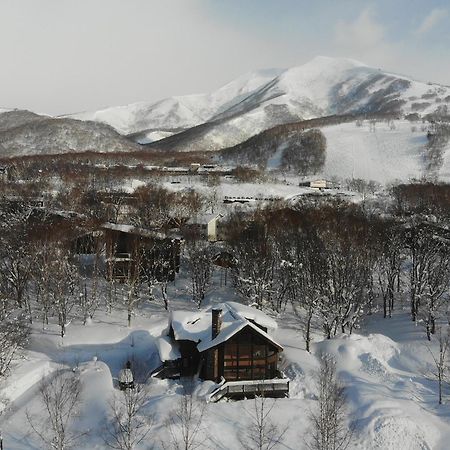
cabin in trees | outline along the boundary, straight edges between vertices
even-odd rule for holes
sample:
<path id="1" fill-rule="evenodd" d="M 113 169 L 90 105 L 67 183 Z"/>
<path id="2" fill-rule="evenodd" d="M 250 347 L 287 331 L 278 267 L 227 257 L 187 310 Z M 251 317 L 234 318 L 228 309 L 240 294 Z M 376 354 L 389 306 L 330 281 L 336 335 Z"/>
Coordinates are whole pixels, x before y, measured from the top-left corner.
<path id="1" fill-rule="evenodd" d="M 172 237 L 158 231 L 143 229 L 129 225 L 107 223 L 102 226 L 106 250 L 106 273 L 108 278 L 120 281 L 134 280 L 138 278 L 143 279 L 155 279 L 159 281 L 173 281 L 180 268 L 180 238 Z"/>
<path id="2" fill-rule="evenodd" d="M 219 221 L 223 216 L 220 214 L 201 214 L 203 215 L 198 215 L 189 219 L 186 225 L 187 230 L 201 238 L 206 239 L 210 242 L 215 242 L 220 240 L 220 230 Z"/>
<path id="3" fill-rule="evenodd" d="M 276 322 L 261 311 L 235 302 L 227 302 L 199 311 L 192 312 L 184 311 L 173 311 L 170 317 L 167 335 L 161 337 L 157 344 L 161 366 L 154 372 L 154 376 L 165 378 L 192 377 L 197 376 L 204 380 L 211 380 L 219 384 L 216 391 L 211 394 L 214 400 L 223 396 L 234 397 L 248 397 L 264 391 L 267 396 L 287 396 L 289 387 L 287 380 L 282 378 L 277 365 L 283 349 L 268 332 L 276 327 Z"/>

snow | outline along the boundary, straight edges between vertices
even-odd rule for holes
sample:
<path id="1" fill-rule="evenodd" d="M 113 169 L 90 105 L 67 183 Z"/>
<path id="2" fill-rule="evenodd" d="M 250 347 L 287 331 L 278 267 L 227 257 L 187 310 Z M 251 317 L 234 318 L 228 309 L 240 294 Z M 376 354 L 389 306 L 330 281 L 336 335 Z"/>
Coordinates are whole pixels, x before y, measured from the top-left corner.
<path id="1" fill-rule="evenodd" d="M 144 144 L 148 144 L 162 139 L 170 136 L 174 134 L 173 132 L 163 131 L 151 131 L 138 136 L 140 137 L 138 137 L 135 141 L 139 144 L 143 145 Z"/>
<path id="2" fill-rule="evenodd" d="M 182 357 L 176 343 L 173 342 L 170 337 L 166 336 L 162 336 L 156 340 L 156 345 L 161 362 L 176 360 Z"/>
<path id="3" fill-rule="evenodd" d="M 313 336 L 312 353 L 306 353 L 300 326 L 289 309 L 275 318 L 236 302 L 229 302 L 240 315 L 267 325 L 279 324 L 272 337 L 284 347 L 282 369 L 290 381 L 290 398 L 274 400 L 271 419 L 282 428 L 289 425 L 285 435 L 285 448 L 304 449 L 304 438 L 310 434 L 309 414 L 317 404 L 313 375 L 318 366 L 318 356 L 322 351 L 333 355 L 337 361 L 338 371 L 347 388 L 350 421 L 356 427 L 350 450 L 447 450 L 450 437 L 450 404 L 437 405 L 437 383 L 428 377 L 432 363 L 428 347 L 436 352 L 436 341 L 428 343 L 423 328 L 411 322 L 406 306 L 399 303 L 392 319 L 385 319 L 377 312 L 367 318 L 358 331 L 351 335 L 340 335 L 325 341 L 319 329 Z M 37 438 L 30 430 L 25 413 L 43 414 L 38 393 L 40 379 L 46 375 L 51 379 L 52 371 L 62 365 L 80 377 L 83 401 L 74 424 L 77 429 L 90 432 L 82 438 L 77 448 L 101 449 L 106 447 L 102 438 L 105 421 L 110 419 L 110 402 L 121 394 L 114 382 L 128 359 L 134 368 L 142 364 L 148 372 L 160 364 L 160 355 L 176 356 L 175 349 L 167 345 L 162 351 L 157 347 L 166 345 L 158 339 L 166 333 L 169 314 L 159 300 L 143 302 L 133 319 L 131 328 L 126 326 L 126 311 L 117 306 L 110 314 L 101 308 L 88 326 L 75 319 L 69 326 L 64 340 L 59 336 L 57 323 L 51 323 L 43 331 L 41 323 L 35 323 L 29 349 L 13 369 L 11 376 L 0 383 L 0 398 L 10 398 L 0 417 L 5 449 L 22 450 L 40 447 Z M 209 435 L 215 436 L 217 442 L 205 441 L 205 448 L 240 448 L 239 438 L 248 428 L 254 400 L 208 402 L 203 427 Z M 150 438 L 156 445 L 168 435 L 164 425 L 183 393 L 183 382 L 150 378 L 144 383 L 149 395 L 143 412 L 147 417 L 154 416 L 155 424 Z M 189 299 L 188 290 L 189 279 L 181 277 L 168 285 L 168 298 L 184 327 L 191 329 L 187 322 L 203 315 Z M 211 291 L 205 300 L 205 306 L 221 307 L 236 296 L 231 286 L 221 287 L 216 272 Z M 219 385 L 212 382 L 195 384 L 194 396 L 204 402 Z M 210 324 L 210 314 L 206 322 L 191 325 L 200 335 Z M 135 450 L 143 450 L 148 443 L 144 443 Z"/>
<path id="4" fill-rule="evenodd" d="M 338 177 L 342 179 L 351 178 L 361 178 L 367 180 L 374 180 L 384 184 L 398 180 L 406 181 L 412 178 L 419 178 L 423 175 L 424 169 L 422 157 L 427 141 L 426 134 L 427 130 L 421 131 L 420 127 L 416 132 L 411 132 L 412 123 L 405 121 L 395 121 L 395 129 L 391 130 L 386 122 L 378 122 L 374 132 L 369 131 L 369 123 L 364 123 L 362 127 L 356 127 L 354 123 L 350 123 L 321 128 L 327 140 L 326 162 L 323 172 L 324 177 Z M 441 175 L 448 174 L 450 167 L 448 159 L 441 170 Z"/>
<path id="5" fill-rule="evenodd" d="M 115 231 L 143 236 L 158 239 L 163 239 L 167 236 L 165 234 L 158 231 L 136 227 L 132 225 L 126 224 L 105 223 L 100 226 L 104 229 L 107 229 Z"/>
<path id="6" fill-rule="evenodd" d="M 248 306 L 241 303 L 233 302 L 227 302 L 228 307 L 229 306 L 241 316 L 258 324 L 272 331 L 276 330 L 277 326 L 277 322 L 272 318 L 266 314 L 259 310 L 253 307 Z"/>
<path id="7" fill-rule="evenodd" d="M 188 128 L 202 123 L 242 100 L 246 95 L 255 90 L 277 76 L 282 70 L 270 69 L 260 71 L 251 72 L 236 79 L 211 94 L 189 95 L 164 99 L 155 103 L 147 102 L 140 102 L 128 105 L 108 108 L 93 112 L 85 112 L 73 114 L 68 116 L 82 120 L 91 120 L 109 124 L 122 134 L 128 134 L 149 129 L 142 141 L 157 140 L 172 133 L 172 129 Z"/>
<path id="8" fill-rule="evenodd" d="M 213 339 L 211 327 L 212 319 L 212 307 L 193 313 L 189 311 L 172 311 L 170 323 L 176 340 L 188 340 L 198 343 L 197 348 L 201 352 L 218 345 L 226 341 L 245 327 L 249 326 L 265 338 L 279 347 L 282 347 L 275 342 L 271 336 L 266 333 L 259 327 L 251 322 L 252 321 L 259 325 L 273 330 L 276 329 L 276 322 L 272 319 L 262 312 L 250 307 L 233 302 L 215 304 L 214 308 L 221 309 L 222 313 L 221 317 L 222 323 L 219 334 Z"/>
<path id="9" fill-rule="evenodd" d="M 221 215 L 219 214 L 210 213 L 210 214 L 204 213 L 206 214 L 197 214 L 197 215 L 190 218 L 187 222 L 187 224 L 201 224 L 206 225 L 215 220 L 221 217 Z"/>

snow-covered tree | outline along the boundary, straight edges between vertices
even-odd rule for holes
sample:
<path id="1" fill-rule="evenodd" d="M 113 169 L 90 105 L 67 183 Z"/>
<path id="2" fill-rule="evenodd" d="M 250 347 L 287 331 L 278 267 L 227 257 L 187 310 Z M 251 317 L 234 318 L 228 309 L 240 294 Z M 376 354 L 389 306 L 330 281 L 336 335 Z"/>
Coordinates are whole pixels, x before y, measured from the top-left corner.
<path id="1" fill-rule="evenodd" d="M 187 266 L 191 282 L 191 286 L 192 300 L 200 307 L 205 297 L 210 281 L 212 274 L 212 267 L 211 254 L 207 243 L 197 240 L 190 240 L 186 242 L 186 250 Z"/>
<path id="2" fill-rule="evenodd" d="M 307 446 L 312 450 L 344 450 L 349 446 L 352 436 L 352 429 L 348 426 L 347 407 L 347 401 L 344 387 L 338 378 L 336 367 L 336 361 L 330 355 L 322 354 L 320 357 L 320 366 L 315 376 L 315 379 L 318 391 L 318 404 L 316 409 L 312 411 L 310 415 L 311 429 L 311 437 L 306 439 Z"/>
<path id="3" fill-rule="evenodd" d="M 73 421 L 79 412 L 79 407 L 81 403 L 81 384 L 77 374 L 60 368 L 51 378 L 44 378 L 41 382 L 39 389 L 39 398 L 42 404 L 42 412 L 38 415 L 33 415 L 27 412 L 27 418 L 29 423 L 33 430 L 42 441 L 47 448 L 58 450 L 65 450 L 74 445 L 84 432 L 73 429 Z"/>
<path id="4" fill-rule="evenodd" d="M 207 404 L 198 399 L 193 395 L 192 390 L 193 386 L 185 386 L 184 391 L 180 398 L 176 407 L 171 413 L 166 422 L 166 426 L 168 439 L 162 442 L 163 448 L 169 450 L 194 450 L 202 447 L 207 439 L 207 434 L 204 425 L 204 417 L 207 408 Z"/>
<path id="5" fill-rule="evenodd" d="M 267 398 L 262 394 L 255 397 L 252 408 L 244 408 L 247 416 L 250 421 L 248 425 L 246 424 L 242 433 L 240 433 L 240 443 L 245 450 L 271 450 L 283 447 L 284 436 L 289 426 L 281 427 L 274 422 L 273 417 L 273 409 L 276 404 L 276 400 Z"/>
<path id="6" fill-rule="evenodd" d="M 24 317 L 20 315 L 18 316 L 13 312 L 0 317 L 0 378 L 7 376 L 12 363 L 26 343 L 27 343 L 30 331 Z"/>
<path id="7" fill-rule="evenodd" d="M 146 404 L 148 397 L 148 393 L 142 385 L 138 385 L 133 389 L 127 389 L 119 393 L 110 404 L 111 419 L 107 423 L 104 433 L 104 440 L 107 446 L 119 450 L 133 450 L 141 443 L 146 440 L 152 429 L 153 423 L 153 417 L 145 409 Z"/>

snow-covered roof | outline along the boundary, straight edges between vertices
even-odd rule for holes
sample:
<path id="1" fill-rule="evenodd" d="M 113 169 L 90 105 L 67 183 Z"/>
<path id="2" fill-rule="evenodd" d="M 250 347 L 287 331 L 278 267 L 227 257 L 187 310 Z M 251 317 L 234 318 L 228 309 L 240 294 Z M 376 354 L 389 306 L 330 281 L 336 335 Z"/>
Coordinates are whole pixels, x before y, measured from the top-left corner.
<path id="1" fill-rule="evenodd" d="M 167 238 L 165 234 L 158 231 L 140 228 L 132 225 L 124 224 L 108 223 L 103 223 L 102 228 L 125 233 L 138 235 L 140 236 L 154 238 L 158 239 L 162 239 Z"/>
<path id="2" fill-rule="evenodd" d="M 220 214 L 213 214 L 209 213 L 211 214 L 200 214 L 193 217 L 188 220 L 187 224 L 191 225 L 200 224 L 208 224 L 212 221 L 222 217 L 222 215 Z"/>
<path id="3" fill-rule="evenodd" d="M 263 337 L 278 347 L 282 348 L 270 335 L 259 327 L 263 327 L 269 330 L 273 330 L 277 328 L 276 322 L 261 311 L 251 307 L 234 302 L 227 302 L 212 306 L 204 310 L 196 311 L 173 311 L 171 314 L 170 323 L 174 333 L 175 340 L 186 340 L 196 342 L 198 350 L 201 352 L 218 345 L 226 341 L 247 326 L 254 330 Z M 219 334 L 213 340 L 211 327 L 212 323 L 212 309 L 221 309 L 222 313 L 221 317 L 222 323 Z"/>
<path id="4" fill-rule="evenodd" d="M 157 347 L 160 359 L 162 362 L 175 360 L 181 358 L 181 355 L 177 344 L 172 341 L 169 336 L 162 336 L 156 340 L 156 347 Z"/>

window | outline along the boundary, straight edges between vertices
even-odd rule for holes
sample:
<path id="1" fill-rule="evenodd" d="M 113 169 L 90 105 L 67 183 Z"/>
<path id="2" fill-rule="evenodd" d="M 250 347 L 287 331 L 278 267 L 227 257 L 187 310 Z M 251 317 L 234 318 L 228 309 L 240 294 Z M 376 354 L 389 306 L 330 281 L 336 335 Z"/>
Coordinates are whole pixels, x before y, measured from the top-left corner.
<path id="1" fill-rule="evenodd" d="M 224 344 L 223 368 L 223 375 L 226 380 L 241 380 L 264 379 L 272 378 L 275 376 L 277 359 L 277 352 L 258 336 L 245 331 Z"/>

